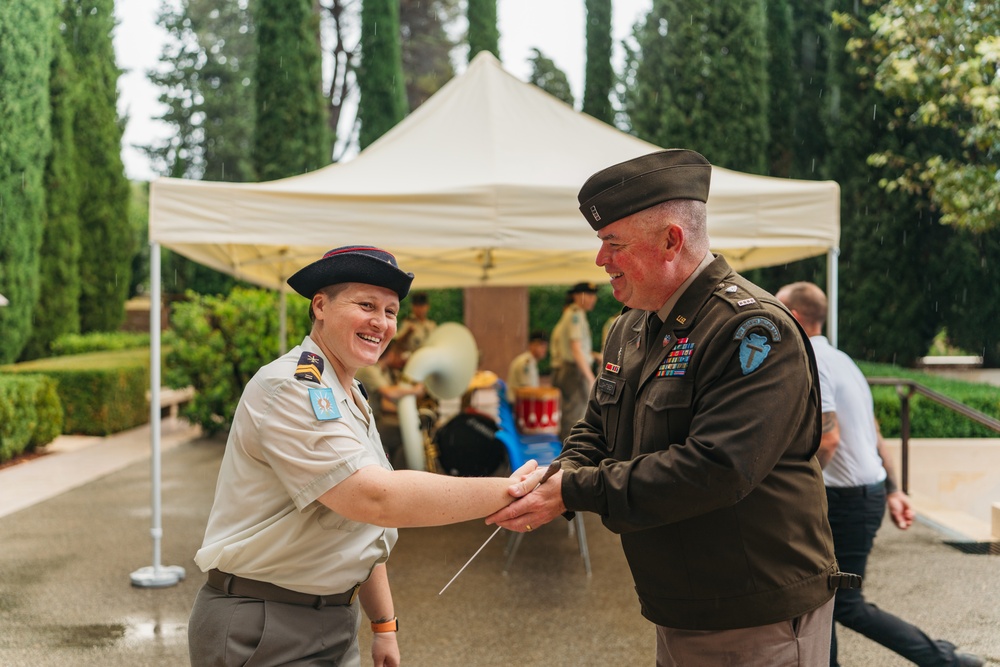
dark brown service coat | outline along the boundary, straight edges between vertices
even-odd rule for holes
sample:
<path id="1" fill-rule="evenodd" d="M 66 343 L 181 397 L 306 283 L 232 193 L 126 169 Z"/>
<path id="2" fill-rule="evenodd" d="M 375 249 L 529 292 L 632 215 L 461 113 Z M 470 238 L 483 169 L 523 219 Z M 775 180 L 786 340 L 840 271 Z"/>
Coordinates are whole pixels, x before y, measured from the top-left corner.
<path id="1" fill-rule="evenodd" d="M 836 570 L 822 475 L 815 453 L 820 439 L 820 405 L 818 376 L 809 341 L 791 316 L 775 298 L 735 273 L 719 256 L 684 293 L 662 326 L 646 340 L 646 311 L 626 311 L 610 331 L 602 366 L 585 415 L 564 444 L 562 494 L 568 510 L 596 512 L 610 530 L 619 533 L 634 579 L 643 615 L 656 624 L 680 629 L 717 630 L 757 626 L 793 618 L 822 605 L 832 597 L 827 577 Z"/>

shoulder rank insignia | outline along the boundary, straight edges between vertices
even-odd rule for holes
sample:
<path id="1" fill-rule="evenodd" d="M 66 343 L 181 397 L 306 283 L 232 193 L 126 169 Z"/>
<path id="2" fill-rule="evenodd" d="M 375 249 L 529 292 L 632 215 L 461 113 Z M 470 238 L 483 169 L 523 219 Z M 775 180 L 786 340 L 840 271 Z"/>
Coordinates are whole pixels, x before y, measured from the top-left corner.
<path id="1" fill-rule="evenodd" d="M 301 354 L 294 376 L 296 379 L 309 381 L 317 383 L 321 383 L 321 378 L 324 365 L 323 359 L 319 355 L 306 351 Z"/>
<path id="2" fill-rule="evenodd" d="M 739 351 L 739 359 L 743 375 L 747 375 L 760 367 L 763 363 L 771 350 L 767 336 L 756 333 L 750 333 L 750 329 L 762 329 L 771 336 L 770 342 L 777 342 L 781 340 L 780 332 L 775 324 L 769 319 L 762 317 L 752 317 L 741 323 L 734 336 L 734 340 L 741 341 Z"/>
<path id="3" fill-rule="evenodd" d="M 328 387 L 320 388 L 309 388 L 309 395 L 311 404 L 315 415 L 318 420 L 323 421 L 331 420 L 340 418 L 341 414 L 336 404 L 334 395 L 332 389 Z"/>

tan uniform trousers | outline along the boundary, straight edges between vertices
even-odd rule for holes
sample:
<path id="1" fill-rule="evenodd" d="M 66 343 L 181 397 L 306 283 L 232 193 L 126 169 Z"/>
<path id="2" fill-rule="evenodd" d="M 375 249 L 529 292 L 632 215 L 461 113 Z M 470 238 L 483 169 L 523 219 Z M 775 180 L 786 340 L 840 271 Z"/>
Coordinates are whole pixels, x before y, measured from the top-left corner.
<path id="1" fill-rule="evenodd" d="M 829 667 L 834 599 L 822 606 L 797 618 L 762 626 L 721 631 L 691 631 L 657 626 L 657 667 L 709 667 L 729 665 L 744 667 Z"/>
<path id="2" fill-rule="evenodd" d="M 357 639 L 360 622 L 359 603 L 316 609 L 310 606 L 287 604 L 227 594 L 205 584 L 199 591 L 189 622 L 189 653 L 192 667 L 233 667 L 242 666 L 265 667 L 292 664 L 305 667 L 360 667 L 360 654 Z"/>
<path id="3" fill-rule="evenodd" d="M 585 416 L 591 388 L 577 365 L 571 361 L 562 364 L 552 370 L 552 385 L 560 390 L 560 439 L 565 441 L 573 427 L 581 419 Z"/>

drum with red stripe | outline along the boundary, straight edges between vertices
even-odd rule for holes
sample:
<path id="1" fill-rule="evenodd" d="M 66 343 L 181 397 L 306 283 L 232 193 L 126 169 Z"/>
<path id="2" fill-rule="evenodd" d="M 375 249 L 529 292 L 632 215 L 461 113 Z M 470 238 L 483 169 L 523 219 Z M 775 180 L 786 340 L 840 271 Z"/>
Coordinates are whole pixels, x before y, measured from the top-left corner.
<path id="1" fill-rule="evenodd" d="M 553 387 L 523 387 L 515 389 L 515 416 L 518 429 L 522 434 L 537 434 L 542 433 L 559 434 L 560 413 L 560 393 L 558 389 Z"/>

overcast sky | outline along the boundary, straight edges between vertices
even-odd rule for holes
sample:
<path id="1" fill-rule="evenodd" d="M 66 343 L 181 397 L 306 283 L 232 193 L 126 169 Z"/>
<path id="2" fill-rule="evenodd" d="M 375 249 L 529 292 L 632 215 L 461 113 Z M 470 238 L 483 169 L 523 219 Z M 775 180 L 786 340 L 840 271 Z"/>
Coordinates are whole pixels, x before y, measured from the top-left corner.
<path id="1" fill-rule="evenodd" d="M 157 101 L 158 91 L 147 79 L 145 73 L 156 66 L 166 36 L 154 21 L 162 0 L 116 0 L 116 14 L 119 22 L 114 40 L 119 65 L 125 72 L 119 80 L 119 109 L 129 117 L 123 139 L 123 156 L 127 176 L 134 180 L 148 180 L 155 177 L 145 156 L 132 146 L 150 143 L 169 134 L 169 128 L 152 120 L 163 112 Z M 578 108 L 583 89 L 583 74 L 585 55 L 584 0 L 497 0 L 501 57 L 507 70 L 521 79 L 527 79 L 531 69 L 527 62 L 531 49 L 537 47 L 567 74 Z M 634 23 L 648 11 L 652 0 L 613 0 L 613 37 L 616 47 L 629 34 Z"/>

